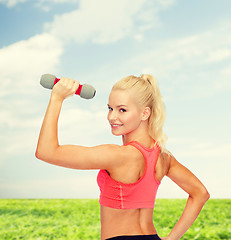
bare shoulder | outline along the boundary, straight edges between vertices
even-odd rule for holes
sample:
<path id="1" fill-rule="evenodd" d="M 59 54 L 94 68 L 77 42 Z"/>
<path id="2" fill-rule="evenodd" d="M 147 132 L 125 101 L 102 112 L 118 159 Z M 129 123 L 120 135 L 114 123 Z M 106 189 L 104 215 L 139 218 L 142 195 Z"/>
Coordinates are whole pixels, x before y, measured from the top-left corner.
<path id="1" fill-rule="evenodd" d="M 141 150 L 139 150 L 135 147 L 131 145 L 124 145 L 126 146 L 122 146 L 123 152 L 125 155 L 130 156 L 130 158 L 140 158 L 142 156 L 143 158 L 143 154 L 139 151 Z"/>
<path id="2" fill-rule="evenodd" d="M 101 145 L 94 147 L 93 147 L 92 151 L 93 149 L 94 154 L 98 152 L 102 159 L 106 157 L 111 164 L 111 168 L 116 167 L 124 166 L 126 162 L 127 163 L 129 164 L 130 160 L 131 161 L 137 160 L 144 157 L 143 156 L 142 153 L 137 149 L 130 145 L 125 145 L 127 146 L 122 145 L 110 144 L 104 144 L 106 145 Z"/>
<path id="3" fill-rule="evenodd" d="M 100 145 L 92 148 L 97 149 L 97 147 L 100 151 L 101 149 L 110 154 L 112 154 L 113 153 L 115 157 L 119 157 L 118 156 L 122 157 L 126 157 L 128 156 L 133 157 L 137 157 L 138 155 L 142 155 L 139 150 L 130 145 L 124 145 L 108 144 L 103 144 L 105 145 Z"/>
<path id="4" fill-rule="evenodd" d="M 169 153 L 165 152 L 161 152 L 159 155 L 159 156 L 155 169 L 155 173 L 156 179 L 160 182 L 164 177 L 165 176 L 166 176 L 169 170 L 171 162 L 171 155 Z"/>
<path id="5" fill-rule="evenodd" d="M 162 168 L 164 168 L 166 174 L 164 175 L 166 175 L 171 165 L 171 161 L 172 161 L 174 157 L 173 156 L 170 152 L 161 152 L 160 155 L 159 160 L 158 160 L 162 166 Z"/>
<path id="6" fill-rule="evenodd" d="M 119 164 L 116 166 L 120 167 L 118 165 L 126 167 L 125 166 L 125 165 L 129 165 L 132 163 L 133 165 L 135 161 L 138 161 L 143 159 L 143 154 L 136 148 L 130 145 L 123 146 L 115 145 L 109 145 L 108 148 L 108 152 L 110 152 L 112 154 L 114 151 L 114 157 Z"/>
<path id="7" fill-rule="evenodd" d="M 117 164 L 113 164 L 110 168 L 106 168 L 112 178 L 117 181 L 129 184 L 137 182 L 143 174 L 145 169 L 145 162 L 143 154 L 136 148 L 134 146 L 130 145 L 125 145 L 127 146 L 122 146 L 120 147 L 120 151 L 118 157 L 120 157 L 116 160 Z"/>
<path id="8" fill-rule="evenodd" d="M 174 167 L 179 166 L 177 167 L 182 166 L 184 166 L 178 162 L 174 156 L 170 151 L 167 152 L 165 152 L 161 153 L 162 158 L 164 163 L 165 163 L 167 169 L 166 176 L 167 174 L 168 176 L 171 171 L 177 169 Z"/>
<path id="9" fill-rule="evenodd" d="M 160 155 L 161 160 L 165 162 L 166 163 L 170 163 L 171 159 L 173 156 L 170 152 L 161 152 Z"/>

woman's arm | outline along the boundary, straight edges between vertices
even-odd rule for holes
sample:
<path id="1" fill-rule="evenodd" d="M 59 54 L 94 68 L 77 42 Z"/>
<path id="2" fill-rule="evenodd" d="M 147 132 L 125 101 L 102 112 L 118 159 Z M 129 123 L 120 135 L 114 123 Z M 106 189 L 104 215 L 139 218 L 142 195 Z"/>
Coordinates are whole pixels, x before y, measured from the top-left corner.
<path id="1" fill-rule="evenodd" d="M 87 147 L 72 145 L 59 145 L 58 138 L 58 120 L 63 102 L 65 98 L 74 94 L 79 84 L 75 81 L 70 79 L 62 78 L 53 88 L 50 99 L 42 125 L 35 155 L 38 159 L 42 160 L 51 164 L 57 165 L 69 168 L 82 169 L 110 169 L 122 165 L 124 159 L 129 156 L 130 152 L 127 147 L 123 147 L 116 145 L 102 145 L 94 147 Z"/>
<path id="2" fill-rule="evenodd" d="M 167 176 L 172 180 L 180 187 L 189 194 L 189 196 L 184 210 L 179 220 L 174 227 L 168 236 L 168 237 L 162 239 L 171 240 L 176 240 L 180 239 L 193 223 L 196 219 L 200 212 L 203 206 L 209 198 L 210 196 L 208 192 L 204 186 L 194 174 L 190 172 L 187 168 L 182 165 L 172 156 L 169 157 L 171 158 L 170 163 L 169 172 L 168 170 Z"/>

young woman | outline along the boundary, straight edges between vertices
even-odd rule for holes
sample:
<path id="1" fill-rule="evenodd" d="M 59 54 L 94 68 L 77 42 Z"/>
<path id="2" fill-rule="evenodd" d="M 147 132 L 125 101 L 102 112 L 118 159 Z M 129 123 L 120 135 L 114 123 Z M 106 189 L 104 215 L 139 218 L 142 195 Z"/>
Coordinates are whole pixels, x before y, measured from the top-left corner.
<path id="1" fill-rule="evenodd" d="M 179 163 L 165 147 L 166 137 L 162 130 L 165 118 L 165 111 L 157 81 L 150 75 L 144 75 L 140 77 L 130 76 L 121 80 L 114 85 L 110 94 L 108 104 L 108 119 L 113 135 L 122 136 L 123 146 L 109 144 L 92 147 L 87 147 L 71 145 L 59 145 L 57 133 L 58 118 L 64 99 L 74 94 L 80 84 L 72 79 L 62 78 L 53 88 L 49 104 L 43 121 L 36 152 L 36 157 L 51 164 L 74 169 L 100 169 L 97 180 L 101 193 L 100 197 L 101 213 L 101 240 L 111 239 L 117 240 L 156 239 L 175 240 L 180 239 L 196 219 L 206 201 L 209 199 L 209 193 L 203 185 L 189 170 Z M 153 211 L 157 189 L 164 175 L 168 177 L 189 194 L 186 206 L 180 218 L 167 237 L 159 237 L 153 223 Z"/>

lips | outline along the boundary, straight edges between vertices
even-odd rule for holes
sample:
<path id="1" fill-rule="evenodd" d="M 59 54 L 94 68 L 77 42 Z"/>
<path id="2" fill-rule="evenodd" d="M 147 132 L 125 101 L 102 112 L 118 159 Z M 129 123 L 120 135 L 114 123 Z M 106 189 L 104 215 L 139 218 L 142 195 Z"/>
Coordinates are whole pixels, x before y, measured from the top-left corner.
<path id="1" fill-rule="evenodd" d="M 110 124 L 113 129 L 123 126 L 123 124 Z"/>

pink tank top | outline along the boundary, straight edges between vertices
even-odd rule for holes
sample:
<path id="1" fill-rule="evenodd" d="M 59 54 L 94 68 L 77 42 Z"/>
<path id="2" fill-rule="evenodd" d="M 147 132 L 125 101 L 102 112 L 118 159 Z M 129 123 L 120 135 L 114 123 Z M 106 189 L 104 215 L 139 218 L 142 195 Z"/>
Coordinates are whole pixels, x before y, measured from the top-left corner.
<path id="1" fill-rule="evenodd" d="M 125 145 L 131 145 L 135 147 L 143 154 L 145 161 L 145 170 L 144 174 L 136 183 L 126 184 L 112 179 L 106 170 L 100 170 L 97 177 L 97 182 L 100 189 L 100 196 L 99 203 L 104 206 L 119 209 L 124 209 L 147 208 L 154 208 L 155 200 L 157 191 L 160 183 L 155 177 L 155 167 L 158 159 L 159 153 L 159 147 L 157 144 L 152 148 L 150 149 L 143 146 L 139 143 L 134 141 Z"/>

